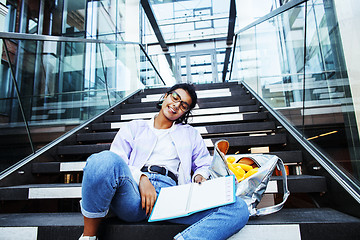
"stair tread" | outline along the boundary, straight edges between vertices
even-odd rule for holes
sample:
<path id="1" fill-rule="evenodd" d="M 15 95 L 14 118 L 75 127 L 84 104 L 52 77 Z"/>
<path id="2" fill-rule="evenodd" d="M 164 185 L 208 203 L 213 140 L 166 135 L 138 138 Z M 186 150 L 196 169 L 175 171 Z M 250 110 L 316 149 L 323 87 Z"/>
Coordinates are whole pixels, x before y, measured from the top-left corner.
<path id="1" fill-rule="evenodd" d="M 81 183 L 52 183 L 48 184 L 27 184 L 14 186 L 0 187 L 0 190 L 7 189 L 15 189 L 20 188 L 18 189 L 31 188 L 62 188 L 77 187 L 81 187 Z M 304 175 L 289 175 L 288 178 L 289 181 L 295 181 L 301 179 L 309 179 L 314 180 L 325 179 L 325 177 L 324 176 Z M 272 180 L 276 181 L 281 180 L 282 176 L 272 176 L 271 179 Z"/>
<path id="2" fill-rule="evenodd" d="M 87 151 L 83 153 L 92 153 L 103 150 L 106 150 L 110 148 L 110 145 L 116 133 L 114 132 L 110 132 L 108 133 L 91 133 L 83 135 L 79 135 L 78 140 L 82 142 L 89 142 L 102 141 L 107 143 L 99 144 L 85 144 L 75 145 L 59 146 L 57 149 L 59 154 L 70 154 L 74 151 L 80 152 L 82 148 Z M 252 147 L 274 145 L 280 145 L 286 143 L 286 135 L 281 133 L 281 134 L 253 136 L 227 136 L 226 138 L 229 142 L 231 148 L 242 147 Z M 223 137 L 213 137 L 204 139 L 205 143 L 208 148 L 213 148 L 215 143 L 219 140 L 224 139 Z M 95 147 L 91 150 L 87 150 L 86 149 L 90 147 Z M 79 149 L 79 151 L 76 150 Z"/>
<path id="3" fill-rule="evenodd" d="M 303 224 L 326 223 L 356 223 L 360 224 L 360 219 L 338 211 L 330 208 L 308 208 L 294 209 L 288 208 L 290 209 L 283 209 L 277 213 L 257 218 L 251 218 L 248 223 L 248 225 L 261 224 L 259 225 L 268 224 Z M 83 226 L 83 217 L 81 213 L 75 212 L 73 213 L 22 213 L 0 214 L 0 227 L 13 227 L 44 226 Z M 152 223 L 145 222 L 131 223 L 123 222 L 115 218 L 111 218 L 107 223 L 117 225 L 148 225 L 156 228 L 158 225 L 173 225 L 175 224 L 166 222 Z M 360 233 L 360 228 L 357 229 Z"/>
<path id="4" fill-rule="evenodd" d="M 32 166 L 32 173 L 57 173 L 62 172 L 81 171 L 85 165 L 86 161 L 77 161 L 73 162 L 55 162 L 33 163 Z M 300 163 L 302 160 L 302 156 L 301 151 L 286 151 L 282 152 L 271 152 L 267 154 L 278 155 L 283 161 L 285 163 Z"/>
<path id="5" fill-rule="evenodd" d="M 40 199 L 74 199 L 81 198 L 81 183 L 71 183 L 67 184 L 61 183 L 53 183 L 49 184 L 31 184 L 14 186 L 4 187 L 0 187 L 0 200 L 17 200 Z M 325 177 L 321 176 L 302 175 L 296 176 L 291 174 L 288 178 L 288 185 L 289 191 L 294 193 L 311 192 L 326 192 L 326 181 Z M 277 176 L 272 176 L 269 182 L 268 188 L 265 193 L 282 193 L 282 184 L 281 177 Z"/>
<path id="6" fill-rule="evenodd" d="M 193 116 L 189 119 L 190 126 L 191 125 L 197 125 L 209 123 L 232 122 L 240 121 L 259 120 L 264 120 L 268 117 L 266 112 L 245 112 L 243 113 L 229 113 L 213 115 Z M 122 118 L 121 115 L 110 115 L 104 117 L 104 121 L 107 122 L 120 122 L 133 120 L 133 118 L 127 119 Z M 150 113 L 140 119 L 149 119 L 154 116 L 156 113 L 155 111 L 154 113 Z"/>
<path id="7" fill-rule="evenodd" d="M 199 126 L 194 128 L 198 130 L 202 136 L 210 134 L 224 134 L 229 133 L 233 134 L 238 133 L 266 132 L 275 130 L 275 122 L 257 122 L 255 123 L 245 123 L 225 124 L 215 125 Z M 86 141 L 86 139 L 93 139 L 94 141 L 97 136 L 101 140 L 102 138 L 106 138 L 110 139 L 114 137 L 116 133 L 114 130 L 118 130 L 118 128 L 112 128 L 110 124 L 102 125 L 104 124 L 98 124 L 95 128 L 103 130 L 102 132 L 89 133 L 85 133 L 77 134 L 77 141 Z"/>
<path id="8" fill-rule="evenodd" d="M 244 113 L 243 114 L 258 112 L 258 108 L 250 109 L 245 109 L 245 111 L 241 111 L 240 107 L 236 106 L 232 107 L 211 108 L 205 109 L 194 109 L 192 112 L 192 117 L 202 116 L 207 115 L 215 115 L 232 114 Z M 111 115 L 105 118 L 107 122 L 109 118 L 117 117 L 116 118 L 116 119 L 123 120 L 130 120 L 139 119 L 150 118 L 157 114 L 160 111 L 156 110 L 158 111 L 148 112 L 143 112 L 124 114 L 117 114 Z"/>
<path id="9" fill-rule="evenodd" d="M 216 106 L 214 103 L 214 106 L 208 105 L 204 107 L 199 106 L 201 110 L 202 109 L 218 108 L 229 107 L 237 107 L 239 108 L 239 112 L 253 111 L 257 111 L 259 110 L 259 106 L 254 104 L 245 106 L 237 104 L 233 104 L 229 106 L 230 105 L 226 103 L 224 104 L 220 104 L 224 102 L 216 102 Z M 143 113 L 152 112 L 159 112 L 159 108 L 158 110 L 155 105 L 153 106 L 144 107 L 138 108 L 118 108 L 114 109 L 114 115 L 125 114 Z M 197 111 L 195 110 L 199 108 L 195 108 L 192 112 Z"/>
<path id="10" fill-rule="evenodd" d="M 251 105 L 253 106 L 227 106 L 211 108 L 197 108 L 192 110 L 192 116 L 209 115 L 219 114 L 234 113 L 239 113 L 258 112 L 260 108 L 256 105 Z M 149 116 L 151 117 L 159 112 L 159 110 L 155 108 L 143 108 L 139 109 L 124 109 L 129 113 L 123 112 L 115 113 L 110 116 L 117 116 L 121 119 L 125 120 L 134 119 L 145 118 Z"/>
<path id="11" fill-rule="evenodd" d="M 234 88 L 238 87 L 242 87 L 241 86 L 239 83 L 235 82 L 227 82 L 223 83 L 219 83 L 203 84 L 194 84 L 195 87 L 197 91 L 200 90 L 216 89 L 220 89 L 226 87 Z M 158 88 L 150 88 L 144 89 L 144 92 L 149 93 L 163 93 L 169 90 L 171 88 L 167 87 L 160 87 Z"/>
<path id="12" fill-rule="evenodd" d="M 255 105 L 257 104 L 255 100 L 253 99 L 247 99 L 242 101 L 238 101 L 239 99 L 235 97 L 234 98 L 226 99 L 221 99 L 221 101 L 212 101 L 208 101 L 205 99 L 199 100 L 197 103 L 200 108 L 209 108 L 213 107 L 230 106 L 244 106 Z M 122 104 L 119 109 L 123 109 L 134 108 L 139 109 L 148 107 L 152 107 L 156 106 L 156 102 L 155 101 L 153 102 L 133 103 Z"/>
<path id="13" fill-rule="evenodd" d="M 194 127 L 201 133 L 206 133 L 210 134 L 217 133 L 241 132 L 245 132 L 261 130 L 275 130 L 275 123 L 273 122 L 267 121 L 265 122 L 243 122 L 237 123 L 239 122 L 224 124 L 209 125 Z M 96 131 L 112 131 L 120 129 L 120 125 L 113 124 L 109 123 L 95 123 L 91 125 L 91 130 Z"/>
<path id="14" fill-rule="evenodd" d="M 244 229 L 234 235 L 231 239 L 260 239 L 267 235 L 267 239 L 272 240 L 279 239 L 280 232 L 282 239 L 300 239 L 304 240 L 317 239 L 321 240 L 332 239 L 357 239 L 360 234 L 360 219 L 338 211 L 328 208 L 313 209 L 303 208 L 301 209 L 283 209 L 276 213 L 261 217 L 250 219 Z M 31 213 L 9 214 L 0 214 L 0 229 L 5 237 L 8 229 L 12 229 L 16 228 L 16 237 L 23 232 L 31 233 L 39 239 L 58 239 L 77 239 L 81 234 L 83 230 L 83 216 L 79 212 L 75 213 Z M 154 239 L 163 240 L 171 238 L 188 227 L 188 225 L 169 223 L 165 221 L 161 222 L 151 223 L 146 222 L 128 223 L 122 221 L 115 217 L 107 217 L 100 226 L 99 235 L 100 239 L 119 239 L 119 232 L 123 238 L 136 240 L 145 239 Z"/>
<path id="15" fill-rule="evenodd" d="M 107 144 L 100 144 L 80 145 L 76 145 L 58 146 L 57 148 L 57 152 L 59 155 L 63 155 L 82 154 L 90 154 L 99 152 L 105 150 L 109 150 L 111 144 L 109 143 L 105 143 Z"/>
<path id="16" fill-rule="evenodd" d="M 251 99 L 250 95 L 242 95 L 234 94 L 236 95 L 228 96 L 208 97 L 198 99 L 198 102 L 199 104 L 203 102 L 212 102 L 227 101 L 231 101 L 246 102 L 251 100 Z M 132 99 L 128 99 L 127 103 L 132 105 L 133 104 L 141 104 L 148 103 L 150 107 L 152 103 L 154 105 L 161 99 L 153 99 L 141 100 L 145 98 L 136 98 Z"/>

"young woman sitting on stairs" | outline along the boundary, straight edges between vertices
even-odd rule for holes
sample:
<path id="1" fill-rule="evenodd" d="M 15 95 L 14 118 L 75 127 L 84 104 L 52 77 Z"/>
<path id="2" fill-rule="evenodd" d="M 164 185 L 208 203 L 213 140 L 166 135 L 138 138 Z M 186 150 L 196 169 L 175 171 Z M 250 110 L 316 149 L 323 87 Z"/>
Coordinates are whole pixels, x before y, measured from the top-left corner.
<path id="1" fill-rule="evenodd" d="M 134 120 L 122 126 L 112 142 L 110 150 L 94 154 L 88 158 L 84 171 L 82 190 L 81 211 L 84 217 L 84 231 L 79 240 L 95 239 L 100 222 L 107 214 L 110 209 L 120 219 L 127 222 L 138 222 L 146 220 L 149 216 L 152 210 L 161 187 L 167 187 L 194 182 L 206 181 L 209 176 L 208 169 L 212 159 L 202 138 L 196 129 L 187 124 L 190 113 L 197 103 L 197 96 L 193 85 L 185 84 L 177 84 L 164 94 L 163 99 L 158 103 L 159 113 L 150 120 Z M 196 213 L 186 217 L 169 220 L 169 222 L 192 225 L 177 235 L 173 239 L 190 239 L 219 240 L 228 238 L 240 230 L 247 223 L 249 215 L 245 202 L 238 197 L 235 203 L 228 205 Z"/>

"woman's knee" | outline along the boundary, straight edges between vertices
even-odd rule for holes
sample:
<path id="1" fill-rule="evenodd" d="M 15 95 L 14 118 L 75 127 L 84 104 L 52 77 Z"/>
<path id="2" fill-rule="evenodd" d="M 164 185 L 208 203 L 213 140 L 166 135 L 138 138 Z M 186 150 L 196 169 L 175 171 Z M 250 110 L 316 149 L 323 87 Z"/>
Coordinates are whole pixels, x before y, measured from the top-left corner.
<path id="1" fill-rule="evenodd" d="M 121 163 L 124 162 L 118 155 L 112 152 L 108 151 L 102 151 L 102 152 L 91 155 L 87 160 L 86 166 L 85 166 L 84 170 L 84 174 L 91 174 L 92 176 L 96 176 L 100 178 L 105 176 L 114 172 L 115 169 L 121 166 Z"/>

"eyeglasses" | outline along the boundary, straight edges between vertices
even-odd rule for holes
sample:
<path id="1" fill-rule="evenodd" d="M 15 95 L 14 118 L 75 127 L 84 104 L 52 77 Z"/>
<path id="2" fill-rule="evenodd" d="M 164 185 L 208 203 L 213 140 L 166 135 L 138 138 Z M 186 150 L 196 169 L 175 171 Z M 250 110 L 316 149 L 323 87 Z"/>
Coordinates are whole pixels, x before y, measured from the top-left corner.
<path id="1" fill-rule="evenodd" d="M 171 100 L 176 103 L 179 102 L 180 102 L 180 109 L 185 112 L 189 111 L 190 109 L 190 108 L 189 104 L 181 100 L 181 96 L 176 92 L 174 91 L 169 93 Z"/>

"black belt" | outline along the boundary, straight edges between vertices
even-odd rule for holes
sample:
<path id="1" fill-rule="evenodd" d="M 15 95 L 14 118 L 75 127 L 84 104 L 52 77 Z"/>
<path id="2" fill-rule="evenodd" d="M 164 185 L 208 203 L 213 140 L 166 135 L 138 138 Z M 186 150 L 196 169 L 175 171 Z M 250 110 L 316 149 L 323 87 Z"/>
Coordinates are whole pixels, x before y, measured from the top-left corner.
<path id="1" fill-rule="evenodd" d="M 177 178 L 173 172 L 169 171 L 164 167 L 156 166 L 152 165 L 150 166 L 144 166 L 141 170 L 142 172 L 157 173 L 165 176 L 169 176 L 171 178 L 177 183 Z"/>

